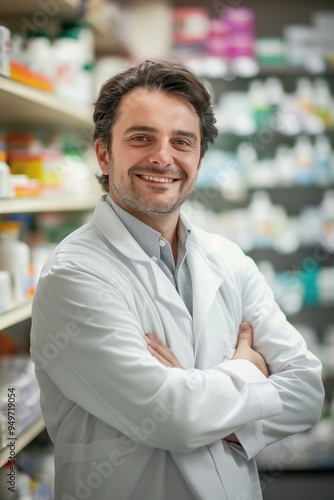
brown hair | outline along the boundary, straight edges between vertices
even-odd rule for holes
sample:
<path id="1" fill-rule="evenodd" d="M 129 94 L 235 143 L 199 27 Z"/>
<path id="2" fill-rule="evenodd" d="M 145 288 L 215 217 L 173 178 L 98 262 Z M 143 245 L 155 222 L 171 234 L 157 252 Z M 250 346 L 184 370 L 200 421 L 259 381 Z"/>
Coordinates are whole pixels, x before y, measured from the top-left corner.
<path id="1" fill-rule="evenodd" d="M 184 97 L 194 108 L 200 119 L 201 135 L 201 156 L 203 156 L 218 134 L 210 96 L 208 90 L 195 74 L 179 62 L 169 61 L 156 61 L 146 60 L 137 66 L 129 68 L 106 81 L 101 88 L 99 95 L 95 103 L 93 118 L 95 125 L 94 140 L 99 140 L 105 144 L 110 152 L 112 127 L 118 117 L 119 106 L 124 95 L 135 88 L 142 87 L 151 90 L 159 90 L 165 93 Z M 108 175 L 103 174 L 97 177 L 105 192 L 109 192 Z"/>

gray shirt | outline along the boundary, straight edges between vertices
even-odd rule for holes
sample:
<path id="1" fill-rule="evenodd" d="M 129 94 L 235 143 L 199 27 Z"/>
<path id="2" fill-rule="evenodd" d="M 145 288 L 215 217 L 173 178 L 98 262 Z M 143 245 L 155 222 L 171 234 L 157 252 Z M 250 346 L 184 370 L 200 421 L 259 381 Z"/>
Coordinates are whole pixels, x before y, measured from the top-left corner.
<path id="1" fill-rule="evenodd" d="M 191 230 L 185 227 L 180 219 L 178 226 L 178 252 L 176 264 L 175 264 L 170 243 L 158 232 L 123 209 L 115 203 L 108 193 L 107 198 L 108 202 L 124 225 L 145 252 L 160 268 L 172 283 L 182 298 L 190 314 L 192 315 L 192 287 L 191 278 L 187 262 L 187 242 L 188 236 Z"/>

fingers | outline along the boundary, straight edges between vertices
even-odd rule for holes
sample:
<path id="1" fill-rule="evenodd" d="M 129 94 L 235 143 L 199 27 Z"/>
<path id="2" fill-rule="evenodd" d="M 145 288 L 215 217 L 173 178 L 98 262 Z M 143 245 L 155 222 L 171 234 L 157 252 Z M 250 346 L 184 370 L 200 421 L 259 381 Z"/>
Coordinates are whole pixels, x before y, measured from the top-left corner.
<path id="1" fill-rule="evenodd" d="M 251 348 L 252 347 L 253 337 L 253 333 L 252 326 L 248 323 L 246 322 L 242 322 L 240 326 L 239 331 L 237 347 L 244 347 L 246 346 Z"/>
<path id="2" fill-rule="evenodd" d="M 165 366 L 169 367 L 173 367 L 173 364 L 169 361 L 156 350 L 150 345 L 148 345 L 148 349 L 151 354 L 159 361 Z"/>
<path id="3" fill-rule="evenodd" d="M 148 345 L 148 349 L 150 353 L 164 365 L 170 367 L 174 367 L 183 368 L 178 361 L 175 355 L 171 349 L 162 342 L 153 334 L 149 333 L 150 334 L 145 334 L 144 338 Z"/>
<path id="4" fill-rule="evenodd" d="M 167 355 L 172 358 L 173 354 L 173 353 L 169 347 L 162 342 L 154 335 L 150 333 L 144 335 L 145 339 L 149 346 L 153 347 L 156 351 L 163 355 Z"/>

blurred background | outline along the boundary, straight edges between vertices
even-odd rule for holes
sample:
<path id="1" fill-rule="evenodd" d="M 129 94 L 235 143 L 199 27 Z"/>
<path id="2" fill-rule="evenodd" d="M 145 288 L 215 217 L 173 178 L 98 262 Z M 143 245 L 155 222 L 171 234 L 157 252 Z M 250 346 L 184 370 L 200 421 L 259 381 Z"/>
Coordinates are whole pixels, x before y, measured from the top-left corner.
<path id="1" fill-rule="evenodd" d="M 212 95 L 219 131 L 217 141 L 206 155 L 196 188 L 185 207 L 192 221 L 210 231 L 222 234 L 236 242 L 258 263 L 284 312 L 305 338 L 311 350 L 322 360 L 326 398 L 321 420 L 314 429 L 271 446 L 258 456 L 264 499 L 333 500 L 334 482 L 334 65 L 334 6 L 331 0 L 306 0 L 302 2 L 259 0 L 156 0 L 16 0 L 1 3 L 0 16 L 0 499 L 53 499 L 53 450 L 41 418 L 38 389 L 29 357 L 29 340 L 31 301 L 41 268 L 50 252 L 61 239 L 88 220 L 101 193 L 95 175 L 98 171 L 92 148 L 92 115 L 93 103 L 103 82 L 118 72 L 146 58 L 167 57 L 183 61 L 206 83 Z M 15 400 L 16 474 L 16 493 L 8 491 L 8 407 Z"/>

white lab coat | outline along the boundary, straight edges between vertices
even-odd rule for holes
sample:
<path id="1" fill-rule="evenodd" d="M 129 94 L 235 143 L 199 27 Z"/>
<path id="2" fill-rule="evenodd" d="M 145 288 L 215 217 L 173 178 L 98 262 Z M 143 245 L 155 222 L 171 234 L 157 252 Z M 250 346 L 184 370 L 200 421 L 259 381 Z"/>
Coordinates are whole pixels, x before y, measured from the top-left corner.
<path id="1" fill-rule="evenodd" d="M 224 238 L 193 227 L 188 240 L 188 262 L 193 288 L 193 319 L 170 281 L 132 237 L 102 196 L 97 206 L 92 221 L 65 239 L 53 253 L 44 267 L 34 299 L 32 319 L 31 351 L 41 389 L 41 403 L 48 431 L 55 444 L 56 476 L 56 500 L 258 500 L 261 495 L 254 456 L 267 445 L 290 434 L 303 431 L 316 423 L 320 415 L 323 398 L 320 362 L 307 350 L 304 340 L 288 322 L 274 301 L 272 293 L 254 264 L 237 246 Z M 265 357 L 272 374 L 267 380 L 252 363 L 245 360 L 231 360 L 235 348 L 239 326 L 242 321 L 249 321 L 254 327 L 254 348 Z M 151 331 L 169 345 L 186 370 L 165 367 L 148 352 L 143 335 Z M 232 445 L 221 439 L 234 431 L 243 446 Z"/>

